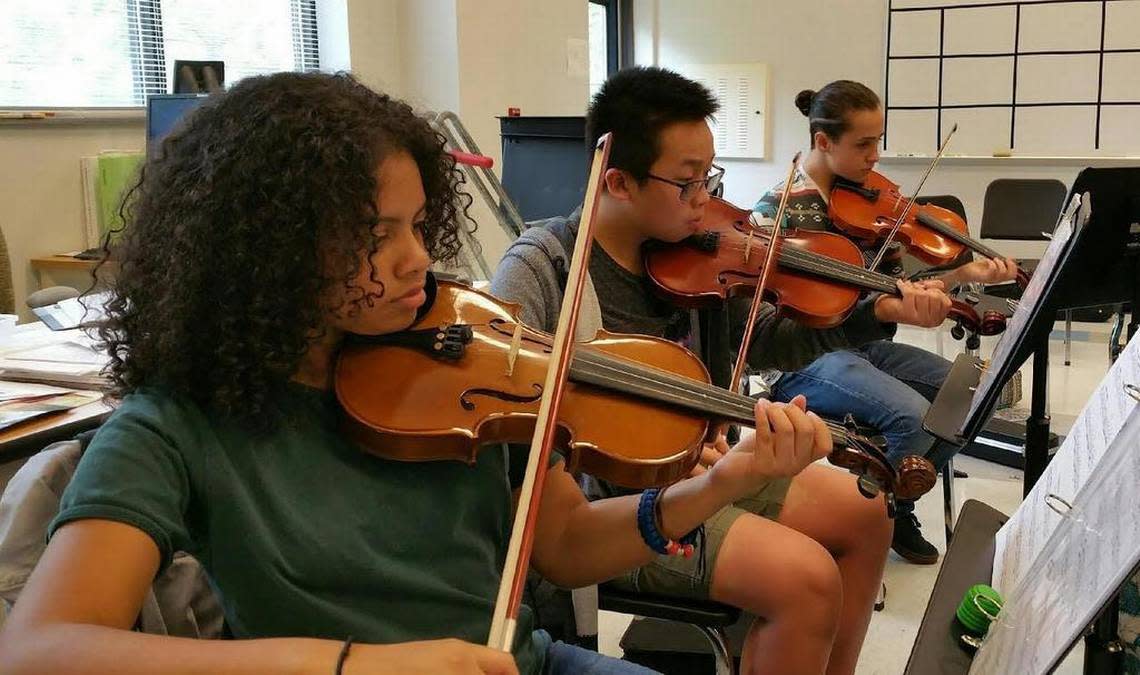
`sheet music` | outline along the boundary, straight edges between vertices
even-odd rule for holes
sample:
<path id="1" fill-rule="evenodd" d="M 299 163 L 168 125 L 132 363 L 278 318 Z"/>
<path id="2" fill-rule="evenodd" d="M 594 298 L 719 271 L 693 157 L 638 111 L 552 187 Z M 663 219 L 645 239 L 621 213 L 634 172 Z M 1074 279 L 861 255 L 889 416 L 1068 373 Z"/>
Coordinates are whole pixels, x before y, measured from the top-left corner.
<path id="1" fill-rule="evenodd" d="M 1140 385 L 1140 332 L 1127 345 L 1082 410 L 1069 433 L 1035 486 L 1007 523 L 997 532 L 992 584 L 999 592 L 1006 593 L 1020 582 L 1026 569 L 1041 551 L 1062 518 L 1046 504 L 1046 496 L 1052 494 L 1072 503 L 1101 461 L 1108 447 L 1136 406 L 1136 401 L 1124 390 L 1127 384 Z"/>
<path id="2" fill-rule="evenodd" d="M 1103 457 L 1071 503 L 1074 507 L 1059 521 L 1034 561 L 1006 596 L 1006 604 L 971 665 L 970 674 L 1045 673 L 1056 667 L 1084 630 L 1140 562 L 1140 518 L 1135 517 L 1136 487 L 1140 479 L 1140 407 L 1133 403 L 1122 426 L 1110 441 Z"/>
<path id="3" fill-rule="evenodd" d="M 963 435 L 966 426 L 975 418 L 978 409 L 987 400 L 989 391 L 997 384 L 997 377 L 1005 363 L 1011 358 L 1015 349 L 1021 341 L 1020 337 L 1029 325 L 1043 293 L 1054 275 L 1061 256 L 1066 251 L 1074 230 L 1073 220 L 1081 204 L 1080 195 L 1074 195 L 1067 208 L 1061 215 L 1050 242 L 1027 286 L 1012 317 L 1007 322 L 1006 329 L 996 345 L 988 368 L 984 371 L 976 388 L 968 412 L 958 433 Z"/>

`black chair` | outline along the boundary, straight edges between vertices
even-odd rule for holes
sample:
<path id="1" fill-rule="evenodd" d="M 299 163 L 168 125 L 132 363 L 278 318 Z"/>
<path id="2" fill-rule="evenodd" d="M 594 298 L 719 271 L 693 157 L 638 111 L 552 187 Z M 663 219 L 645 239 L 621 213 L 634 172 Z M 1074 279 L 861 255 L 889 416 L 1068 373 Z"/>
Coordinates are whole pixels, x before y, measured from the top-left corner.
<path id="1" fill-rule="evenodd" d="M 1055 226 L 1067 195 L 1067 188 L 1061 181 L 1054 179 L 998 179 L 991 182 L 986 189 L 980 233 L 982 238 L 1030 241 L 1042 241 L 1048 239 Z M 1065 310 L 1064 364 L 1071 365 L 1071 311 Z M 1038 259 L 1018 259 L 1019 265 L 1028 272 L 1032 271 L 1038 263 Z M 1007 295 L 995 290 L 994 295 Z"/>
<path id="2" fill-rule="evenodd" d="M 718 675 L 735 675 L 735 662 L 729 649 L 725 629 L 739 621 L 741 612 L 738 608 L 711 601 L 672 598 L 652 594 L 632 592 L 616 588 L 609 584 L 601 584 L 598 595 L 599 609 L 638 616 L 688 624 L 699 630 L 710 643 Z"/>
<path id="3" fill-rule="evenodd" d="M 1054 228 L 1067 193 L 1067 188 L 1061 181 L 1053 179 L 996 179 L 988 185 L 985 193 L 980 234 L 981 238 L 1015 240 L 1045 240 Z"/>

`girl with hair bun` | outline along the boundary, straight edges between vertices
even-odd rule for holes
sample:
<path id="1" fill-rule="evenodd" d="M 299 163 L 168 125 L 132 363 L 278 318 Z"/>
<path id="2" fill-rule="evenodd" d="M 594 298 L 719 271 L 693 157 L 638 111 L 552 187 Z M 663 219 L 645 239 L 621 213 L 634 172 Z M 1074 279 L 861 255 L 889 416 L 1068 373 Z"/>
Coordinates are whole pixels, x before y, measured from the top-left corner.
<path id="1" fill-rule="evenodd" d="M 922 429 L 922 418 L 949 371 L 950 361 L 925 350 L 883 339 L 852 349 L 828 352 L 800 371 L 767 374 L 774 400 L 786 400 L 802 393 L 812 402 L 812 408 L 828 414 L 852 412 L 859 421 L 881 430 L 888 441 L 888 455 L 894 460 L 910 454 L 924 455 L 932 448 L 933 438 Z M 785 188 L 790 190 L 785 223 L 786 227 L 840 232 L 830 220 L 827 203 L 836 177 L 862 184 L 879 161 L 879 145 L 884 134 L 885 118 L 879 95 L 863 84 L 852 80 L 836 80 L 818 90 L 804 89 L 795 96 L 795 106 L 808 120 L 810 146 L 789 187 L 779 183 L 761 197 L 753 208 L 759 218 L 773 218 Z M 899 501 L 892 548 L 907 561 L 917 564 L 934 564 L 940 552 L 921 535 L 912 502 Z M 1014 279 L 1018 270 L 1014 261 L 980 259 L 945 273 L 925 285 L 946 289 L 967 282 L 997 283 Z M 951 456 L 931 457 L 939 471 Z M 877 253 L 877 244 L 866 250 L 868 261 Z M 899 280 L 900 287 L 912 283 Z"/>

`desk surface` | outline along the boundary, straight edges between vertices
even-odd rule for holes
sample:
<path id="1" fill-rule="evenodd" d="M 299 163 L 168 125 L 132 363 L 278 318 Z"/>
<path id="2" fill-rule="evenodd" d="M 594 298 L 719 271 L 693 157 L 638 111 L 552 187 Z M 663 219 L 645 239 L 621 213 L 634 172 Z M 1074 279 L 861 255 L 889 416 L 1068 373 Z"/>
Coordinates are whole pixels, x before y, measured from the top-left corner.
<path id="1" fill-rule="evenodd" d="M 99 261 L 95 260 L 80 259 L 70 256 L 54 255 L 52 256 L 46 256 L 34 257 L 30 259 L 30 263 L 33 269 L 60 269 L 91 270 L 95 268 Z"/>
<path id="2" fill-rule="evenodd" d="M 0 432 L 0 462 L 6 462 L 36 453 L 50 443 L 71 438 L 76 434 L 96 427 L 105 420 L 113 410 L 108 404 L 100 400 L 68 410 L 37 417 L 4 430 Z"/>

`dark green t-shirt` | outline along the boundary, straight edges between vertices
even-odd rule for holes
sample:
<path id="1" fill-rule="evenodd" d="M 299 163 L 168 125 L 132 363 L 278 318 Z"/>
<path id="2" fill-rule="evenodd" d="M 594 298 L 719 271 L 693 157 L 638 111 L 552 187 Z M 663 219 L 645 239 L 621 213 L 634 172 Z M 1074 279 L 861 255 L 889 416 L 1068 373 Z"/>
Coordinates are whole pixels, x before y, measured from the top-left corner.
<path id="1" fill-rule="evenodd" d="M 60 512 L 49 531 L 76 519 L 98 518 L 124 522 L 145 531 L 157 544 L 165 567 L 175 551 L 184 550 L 199 558 L 220 595 L 229 628 L 236 638 L 313 637 L 342 640 L 350 634 L 361 643 L 389 643 L 449 637 L 485 644 L 510 532 L 512 512 L 510 463 L 505 448 L 486 448 L 472 467 L 457 461 L 410 463 L 388 461 L 364 453 L 338 433 L 338 408 L 331 394 L 293 384 L 275 400 L 281 421 L 270 434 L 254 436 L 237 424 L 217 421 L 194 405 L 153 391 L 130 394 L 93 439 L 64 495 Z M 534 632 L 530 609 L 521 609 L 514 653 L 521 673 L 540 673 L 547 643 L 544 634 Z"/>

